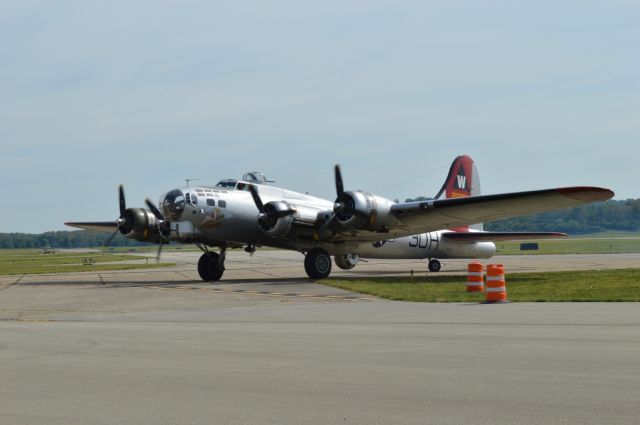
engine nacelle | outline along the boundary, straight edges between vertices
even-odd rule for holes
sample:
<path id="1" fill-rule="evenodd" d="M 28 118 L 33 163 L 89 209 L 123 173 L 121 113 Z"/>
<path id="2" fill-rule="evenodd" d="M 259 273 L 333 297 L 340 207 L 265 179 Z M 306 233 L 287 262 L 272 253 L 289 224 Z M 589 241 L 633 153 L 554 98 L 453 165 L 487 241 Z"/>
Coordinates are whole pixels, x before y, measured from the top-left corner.
<path id="1" fill-rule="evenodd" d="M 121 234 L 130 239 L 147 242 L 160 243 L 163 241 L 159 228 L 159 223 L 155 216 L 148 210 L 141 208 L 129 208 L 125 210 L 124 218 L 124 222 L 119 229 Z"/>
<path id="2" fill-rule="evenodd" d="M 334 261 L 338 267 L 344 270 L 349 270 L 355 267 L 359 261 L 359 256 L 356 254 L 349 254 L 345 255 L 334 255 Z"/>
<path id="3" fill-rule="evenodd" d="M 283 213 L 287 211 L 291 211 L 291 206 L 282 201 L 275 201 L 273 202 L 269 202 L 264 205 L 265 215 L 264 219 L 258 221 L 259 227 L 268 235 L 274 237 L 281 237 L 287 235 L 291 230 L 294 219 L 292 214 L 277 217 L 277 213 Z"/>
<path id="4" fill-rule="evenodd" d="M 342 226 L 353 229 L 363 229 L 375 231 L 384 231 L 392 224 L 391 222 L 394 218 L 391 216 L 390 211 L 393 202 L 387 199 L 361 191 L 346 191 L 340 201 L 344 206 L 342 210 L 338 211 L 336 215 L 337 220 Z"/>

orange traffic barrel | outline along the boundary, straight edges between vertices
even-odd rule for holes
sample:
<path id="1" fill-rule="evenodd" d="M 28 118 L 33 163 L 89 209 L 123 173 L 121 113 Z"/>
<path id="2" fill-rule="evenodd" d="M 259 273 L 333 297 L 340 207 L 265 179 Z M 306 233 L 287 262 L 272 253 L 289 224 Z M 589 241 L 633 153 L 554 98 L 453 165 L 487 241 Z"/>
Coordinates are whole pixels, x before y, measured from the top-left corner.
<path id="1" fill-rule="evenodd" d="M 484 291 L 484 267 L 482 263 L 476 262 L 468 264 L 467 287 L 465 292 L 480 292 Z"/>
<path id="2" fill-rule="evenodd" d="M 491 264 L 487 266 L 486 287 L 486 302 L 492 303 L 497 302 L 507 302 L 506 284 L 505 280 L 504 267 L 502 264 Z"/>

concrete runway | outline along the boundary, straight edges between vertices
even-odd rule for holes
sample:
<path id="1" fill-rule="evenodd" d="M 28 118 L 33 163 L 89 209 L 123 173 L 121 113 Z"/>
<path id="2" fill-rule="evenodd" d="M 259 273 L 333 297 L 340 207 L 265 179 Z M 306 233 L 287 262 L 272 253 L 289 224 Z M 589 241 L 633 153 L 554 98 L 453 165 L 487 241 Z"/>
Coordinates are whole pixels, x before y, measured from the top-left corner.
<path id="1" fill-rule="evenodd" d="M 378 300 L 313 283 L 304 278 L 301 255 L 267 250 L 251 258 L 242 252 L 230 254 L 223 283 L 211 285 L 200 282 L 194 269 L 198 253 L 167 253 L 164 259 L 180 263 L 171 270 L 88 273 L 0 278 L 0 420 L 0 424 L 212 424 L 387 424 L 391 423 L 416 424 L 638 424 L 640 410 L 640 305 L 636 303 L 517 303 L 502 305 L 404 303 Z M 558 269 L 637 266 L 639 257 L 633 256 L 564 256 L 531 258 L 539 268 Z M 424 269 L 424 262 L 373 261 L 343 274 L 389 275 Z M 525 257 L 492 258 L 513 272 L 537 267 Z M 442 262 L 449 274 L 464 271 L 465 262 Z"/>

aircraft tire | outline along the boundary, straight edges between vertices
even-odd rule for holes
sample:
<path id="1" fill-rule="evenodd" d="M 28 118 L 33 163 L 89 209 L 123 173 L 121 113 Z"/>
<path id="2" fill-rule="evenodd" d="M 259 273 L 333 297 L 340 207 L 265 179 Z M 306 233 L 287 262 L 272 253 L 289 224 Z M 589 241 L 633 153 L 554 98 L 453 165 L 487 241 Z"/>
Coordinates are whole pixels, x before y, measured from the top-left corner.
<path id="1" fill-rule="evenodd" d="M 321 248 L 313 248 L 306 254 L 304 264 L 306 272 L 311 279 L 322 279 L 328 277 L 331 271 L 332 265 L 331 257 L 329 255 L 327 251 Z"/>
<path id="2" fill-rule="evenodd" d="M 348 270 L 352 269 L 358 264 L 359 258 L 357 254 L 350 254 L 348 255 L 338 255 L 334 256 L 334 261 L 336 266 L 343 270 Z"/>
<path id="3" fill-rule="evenodd" d="M 429 271 L 433 272 L 437 272 L 441 270 L 441 262 L 436 259 L 431 259 L 428 263 L 428 267 Z"/>
<path id="4" fill-rule="evenodd" d="M 204 253 L 200 258 L 198 262 L 198 272 L 203 281 L 218 281 L 222 276 L 224 272 L 224 266 L 219 264 L 219 254 L 212 252 Z"/>

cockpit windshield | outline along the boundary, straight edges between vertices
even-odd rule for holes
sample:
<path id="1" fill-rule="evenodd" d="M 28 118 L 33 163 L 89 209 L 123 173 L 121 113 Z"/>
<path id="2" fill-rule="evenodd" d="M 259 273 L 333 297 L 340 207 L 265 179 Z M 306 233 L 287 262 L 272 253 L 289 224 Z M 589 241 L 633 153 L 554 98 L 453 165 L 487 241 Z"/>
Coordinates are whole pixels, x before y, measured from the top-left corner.
<path id="1" fill-rule="evenodd" d="M 182 191 L 178 189 L 170 191 L 166 194 L 162 203 L 161 207 L 165 216 L 171 220 L 178 220 L 184 210 L 185 206 L 185 197 Z"/>
<path id="2" fill-rule="evenodd" d="M 217 187 L 227 189 L 235 189 L 237 181 L 238 180 L 227 179 L 229 180 L 223 180 L 219 182 L 216 186 Z"/>

